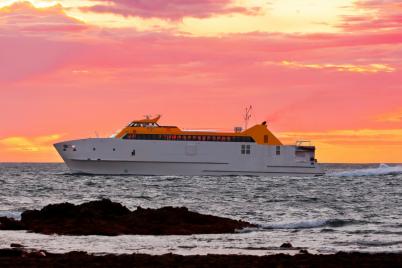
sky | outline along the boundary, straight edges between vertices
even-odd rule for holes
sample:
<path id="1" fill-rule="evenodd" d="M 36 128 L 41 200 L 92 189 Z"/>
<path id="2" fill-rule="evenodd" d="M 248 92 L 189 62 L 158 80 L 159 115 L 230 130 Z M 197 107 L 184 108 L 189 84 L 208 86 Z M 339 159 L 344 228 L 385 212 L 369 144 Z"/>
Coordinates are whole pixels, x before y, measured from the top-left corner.
<path id="1" fill-rule="evenodd" d="M 231 130 L 236 126 L 242 126 L 245 107 L 253 105 L 251 125 L 267 121 L 269 127 L 284 143 L 291 144 L 298 140 L 311 140 L 317 147 L 317 156 L 320 162 L 355 163 L 402 163 L 402 2 L 394 0 L 144 0 L 32 0 L 28 1 L 0 0 L 0 162 L 57 162 L 62 161 L 52 146 L 57 141 L 111 135 L 131 121 L 149 115 L 162 114 L 161 123 L 178 126 L 183 129 L 201 129 Z"/>

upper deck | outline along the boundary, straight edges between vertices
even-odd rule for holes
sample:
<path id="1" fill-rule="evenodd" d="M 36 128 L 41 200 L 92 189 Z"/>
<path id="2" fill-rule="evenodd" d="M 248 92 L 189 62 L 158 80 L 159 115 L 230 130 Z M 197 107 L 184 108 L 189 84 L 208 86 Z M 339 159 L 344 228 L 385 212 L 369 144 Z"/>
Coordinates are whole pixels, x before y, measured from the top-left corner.
<path id="1" fill-rule="evenodd" d="M 240 132 L 221 132 L 199 131 L 184 131 L 175 126 L 160 126 L 158 123 L 160 116 L 153 118 L 148 118 L 140 120 L 135 120 L 117 134 L 115 138 L 126 139 L 151 140 L 187 141 L 226 142 L 253 142 L 258 144 L 273 145 L 283 145 L 268 129 L 265 122 L 259 125 L 257 125 Z"/>

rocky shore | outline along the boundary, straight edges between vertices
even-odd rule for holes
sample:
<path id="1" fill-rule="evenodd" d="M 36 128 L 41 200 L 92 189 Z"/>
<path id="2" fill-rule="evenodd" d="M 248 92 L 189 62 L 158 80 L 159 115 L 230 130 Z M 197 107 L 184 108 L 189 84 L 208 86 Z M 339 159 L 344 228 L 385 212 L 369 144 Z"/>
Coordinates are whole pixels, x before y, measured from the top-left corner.
<path id="1" fill-rule="evenodd" d="M 350 268 L 361 267 L 365 268 L 374 267 L 379 268 L 402 267 L 402 254 L 394 254 L 378 253 L 374 254 L 362 253 L 340 253 L 329 255 L 298 254 L 293 256 L 282 254 L 262 256 L 232 255 L 206 255 L 184 256 L 171 254 L 167 254 L 159 256 L 140 254 L 122 255 L 109 255 L 97 256 L 88 254 L 84 252 L 73 252 L 62 254 L 53 254 L 45 251 L 27 250 L 19 248 L 8 249 L 0 249 L 0 267 L 110 267 L 151 267 L 155 268 L 162 267 L 183 267 L 187 268 L 200 267 L 206 268 L 209 267 L 270 267 L 293 268 L 307 268 L 311 267 L 340 268 L 345 267 Z"/>
<path id="2" fill-rule="evenodd" d="M 165 207 L 157 209 L 145 209 L 138 207 L 135 211 L 131 211 L 127 208 L 120 204 L 107 199 L 97 201 L 93 201 L 77 205 L 66 203 L 48 205 L 40 210 L 29 210 L 22 213 L 21 220 L 17 220 L 0 216 L 0 230 L 27 230 L 33 232 L 45 234 L 74 235 L 106 235 L 110 236 L 127 234 L 136 235 L 180 235 L 234 233 L 238 230 L 248 227 L 255 227 L 253 224 L 243 221 L 234 220 L 210 215 L 205 215 L 190 211 L 184 207 Z"/>
<path id="3" fill-rule="evenodd" d="M 152 235 L 180 235 L 203 234 L 233 233 L 240 229 L 250 227 L 256 227 L 251 223 L 209 215 L 205 215 L 190 211 L 186 208 L 165 207 L 157 209 L 144 209 L 140 207 L 132 211 L 118 203 L 105 199 L 76 205 L 68 203 L 49 205 L 40 210 L 29 210 L 22 213 L 21 220 L 17 220 L 0 216 L 0 230 L 25 230 L 45 234 L 76 235 L 116 235 L 129 234 Z M 22 245 L 13 243 L 10 248 L 0 249 L 0 267 L 155 267 L 251 267 L 269 267 L 294 268 L 323 267 L 328 268 L 351 267 L 402 267 L 402 254 L 394 254 L 378 253 L 374 254 L 362 253 L 340 253 L 328 255 L 311 255 L 306 248 L 295 248 L 288 242 L 282 244 L 280 248 L 293 250 L 300 253 L 293 255 L 281 254 L 261 256 L 235 255 L 200 255 L 186 256 L 167 254 L 158 256 L 142 254 L 102 255 L 95 255 L 84 252 L 72 252 L 61 254 L 50 253 L 46 251 L 26 248 Z"/>

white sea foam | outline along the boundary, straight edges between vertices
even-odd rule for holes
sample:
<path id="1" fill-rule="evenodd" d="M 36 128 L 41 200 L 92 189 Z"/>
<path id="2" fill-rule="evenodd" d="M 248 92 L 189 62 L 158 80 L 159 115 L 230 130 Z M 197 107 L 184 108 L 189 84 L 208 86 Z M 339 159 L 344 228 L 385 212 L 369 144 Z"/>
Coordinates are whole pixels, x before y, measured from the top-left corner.
<path id="1" fill-rule="evenodd" d="M 307 220 L 292 222 L 273 223 L 267 224 L 263 224 L 259 225 L 259 228 L 249 228 L 243 229 L 244 232 L 248 232 L 257 230 L 266 229 L 306 229 L 324 227 L 340 227 L 345 225 L 354 223 L 355 221 L 354 220 L 342 219 L 317 219 L 313 220 Z"/>
<path id="2" fill-rule="evenodd" d="M 269 224 L 265 224 L 261 226 L 262 228 L 267 229 L 297 229 L 314 228 L 324 226 L 329 221 L 327 220 L 322 219 L 318 219 L 316 220 L 309 220 L 297 222 L 279 223 Z"/>
<path id="3" fill-rule="evenodd" d="M 21 212 L 13 211 L 0 211 L 0 217 L 4 217 L 13 218 L 19 220 L 21 217 Z"/>
<path id="4" fill-rule="evenodd" d="M 328 175 L 335 176 L 345 177 L 364 176 L 387 175 L 395 175 L 402 174 L 402 166 L 391 166 L 384 164 L 380 164 L 379 167 L 375 168 L 356 169 L 354 170 L 344 171 L 331 173 Z"/>

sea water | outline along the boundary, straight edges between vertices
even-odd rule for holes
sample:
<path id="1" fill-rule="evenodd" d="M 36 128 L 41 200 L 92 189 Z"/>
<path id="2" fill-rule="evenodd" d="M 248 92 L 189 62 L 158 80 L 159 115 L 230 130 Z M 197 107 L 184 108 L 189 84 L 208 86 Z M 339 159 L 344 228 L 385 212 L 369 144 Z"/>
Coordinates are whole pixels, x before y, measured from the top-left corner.
<path id="1" fill-rule="evenodd" d="M 112 237 L 102 236 L 65 236 L 36 234 L 23 231 L 0 231 L 0 248 L 8 247 L 12 243 L 19 243 L 31 248 L 42 249 L 52 252 L 66 252 L 76 250 L 100 254 L 108 253 L 189 254 L 206 254 L 210 253 L 231 254 L 250 254 L 259 255 L 283 252 L 279 245 L 288 241 L 295 247 L 305 248 L 312 253 L 332 253 L 340 251 L 381 252 L 402 252 L 402 165 L 348 165 L 344 164 L 332 165 L 323 165 L 327 175 L 318 177 L 193 176 L 92 176 L 71 174 L 64 164 L 11 164 L 0 164 L 0 216 L 19 218 L 22 212 L 28 209 L 39 209 L 48 204 L 66 202 L 77 204 L 106 197 L 133 210 L 138 206 L 146 208 L 158 208 L 164 206 L 184 206 L 197 212 L 243 220 L 257 224 L 259 228 L 249 228 L 234 234 L 197 235 L 185 236 L 151 236 L 125 235 Z"/>

